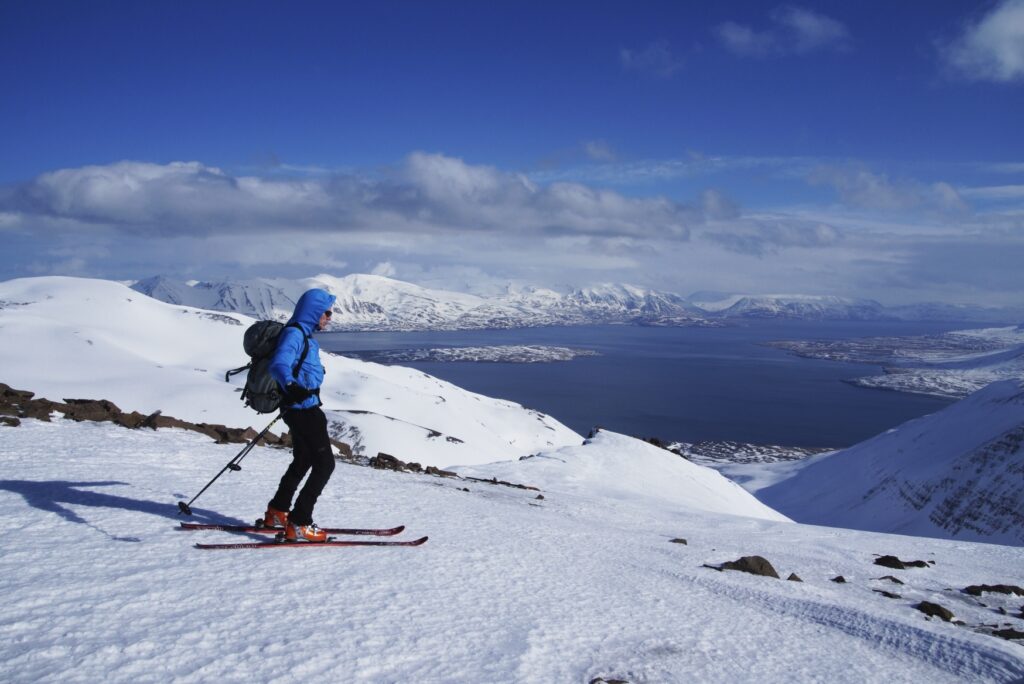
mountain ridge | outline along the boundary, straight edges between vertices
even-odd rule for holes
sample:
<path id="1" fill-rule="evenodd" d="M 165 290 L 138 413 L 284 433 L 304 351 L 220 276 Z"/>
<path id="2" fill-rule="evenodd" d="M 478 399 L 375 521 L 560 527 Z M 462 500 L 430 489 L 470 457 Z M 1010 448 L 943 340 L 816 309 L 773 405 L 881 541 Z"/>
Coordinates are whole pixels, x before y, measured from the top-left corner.
<path id="1" fill-rule="evenodd" d="M 965 319 L 998 315 L 989 310 L 932 304 L 916 306 L 886 307 L 876 301 L 823 295 L 723 295 L 719 293 L 698 293 L 691 298 L 672 293 L 625 284 L 608 283 L 561 293 L 546 288 L 508 285 L 502 292 L 485 296 L 430 288 L 378 275 L 354 274 L 338 277 L 323 273 L 310 278 L 292 279 L 259 279 L 187 282 L 156 276 L 132 283 L 132 289 L 165 302 L 286 321 L 302 291 L 314 287 L 326 288 L 337 297 L 330 329 L 354 331 L 410 331 L 500 329 L 531 327 L 612 324 L 664 326 L 715 326 L 746 319 L 832 320 L 952 320 L 957 314 Z"/>

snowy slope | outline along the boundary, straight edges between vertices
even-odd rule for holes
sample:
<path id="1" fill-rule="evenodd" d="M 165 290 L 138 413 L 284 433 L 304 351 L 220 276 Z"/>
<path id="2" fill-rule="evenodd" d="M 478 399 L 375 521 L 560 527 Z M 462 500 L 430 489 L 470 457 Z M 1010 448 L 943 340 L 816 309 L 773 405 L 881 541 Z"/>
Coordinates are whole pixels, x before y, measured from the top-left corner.
<path id="1" fill-rule="evenodd" d="M 1015 615 L 1021 598 L 984 595 L 982 604 L 958 590 L 971 584 L 1021 583 L 1021 548 L 853 532 L 668 507 L 654 498 L 609 499 L 580 491 L 532 491 L 339 465 L 316 510 L 323 524 L 366 526 L 407 524 L 403 539 L 429 534 L 427 545 L 410 549 L 337 548 L 207 552 L 191 548 L 194 541 L 231 541 L 248 536 L 216 532 L 179 532 L 175 501 L 194 493 L 237 452 L 192 432 L 119 429 L 111 424 L 26 421 L 19 428 L 0 428 L 0 516 L 13 523 L 0 528 L 0 626 L 0 679 L 11 682 L 513 682 L 531 684 L 619 679 L 637 684 L 675 682 L 1012 682 L 1024 677 L 1024 647 L 976 631 L 985 622 L 1024 630 L 1024 619 L 994 612 L 1002 606 Z M 225 474 L 194 506 L 197 519 L 244 522 L 260 514 L 288 459 L 284 451 L 259 446 L 238 473 Z M 784 577 L 795 571 L 802 583 L 703 568 L 752 553 L 766 557 Z M 895 571 L 872 565 L 876 553 L 935 562 L 929 568 Z M 924 599 L 950 608 L 966 627 L 926 618 L 912 607 Z M 601 475 L 579 460 L 559 477 L 601 483 Z M 613 438 L 581 448 L 602 451 L 597 460 L 612 463 L 618 445 Z M 876 578 L 898 574 L 904 586 Z M 615 492 L 619 484 L 605 481 L 601 492 Z M 874 589 L 896 592 L 901 598 L 886 598 Z"/>
<path id="2" fill-rule="evenodd" d="M 761 500 L 799 522 L 889 532 L 1024 546 L 1024 390 L 1017 381 L 1004 381 L 993 384 L 935 414 L 916 419 L 858 445 L 811 461 L 789 478 L 756 492 Z"/>
<path id="3" fill-rule="evenodd" d="M 156 301 L 115 282 L 46 276 L 0 283 L 0 381 L 50 399 L 85 398 L 111 400 L 123 410 L 148 413 L 161 409 L 164 414 L 191 421 L 260 428 L 272 420 L 245 407 L 237 397 L 245 375 L 233 376 L 231 385 L 224 382 L 224 371 L 244 363 L 241 336 L 252 320 L 237 314 L 222 314 Z M 581 443 L 582 437 L 549 417 L 510 402 L 483 397 L 408 368 L 389 367 L 322 353 L 327 375 L 321 395 L 334 435 L 351 443 L 358 453 L 372 457 L 382 450 L 403 460 L 438 466 L 481 463 L 521 456 L 543 449 Z"/>
<path id="4" fill-rule="evenodd" d="M 583 445 L 567 447 L 520 460 L 456 469 L 461 475 L 525 483 L 553 492 L 592 496 L 609 501 L 643 504 L 671 511 L 682 509 L 728 515 L 738 515 L 777 521 L 787 521 L 785 517 L 761 503 L 742 488 L 712 469 L 696 465 L 673 453 L 634 438 L 602 430 Z"/>

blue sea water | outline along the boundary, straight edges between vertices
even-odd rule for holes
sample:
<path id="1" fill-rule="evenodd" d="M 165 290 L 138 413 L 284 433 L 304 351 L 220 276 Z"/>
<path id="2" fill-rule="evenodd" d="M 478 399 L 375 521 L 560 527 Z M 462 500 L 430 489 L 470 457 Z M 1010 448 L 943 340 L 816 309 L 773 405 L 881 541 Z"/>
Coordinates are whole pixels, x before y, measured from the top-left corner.
<path id="1" fill-rule="evenodd" d="M 753 443 L 816 447 L 846 447 L 917 417 L 934 412 L 949 404 L 949 400 L 854 387 L 843 380 L 881 372 L 877 366 L 800 358 L 783 350 L 762 346 L 766 341 L 917 335 L 981 326 L 953 323 L 755 321 L 724 328 L 654 328 L 627 326 L 558 327 L 505 330 L 414 333 L 329 333 L 318 336 L 324 350 L 349 355 L 370 351 L 447 346 L 478 346 L 524 344 L 566 346 L 597 351 L 601 356 L 579 358 L 566 362 L 526 364 L 505 363 L 431 362 L 405 364 L 480 394 L 507 399 L 544 412 L 585 435 L 594 425 L 641 437 L 657 437 L 667 441 L 733 440 Z"/>

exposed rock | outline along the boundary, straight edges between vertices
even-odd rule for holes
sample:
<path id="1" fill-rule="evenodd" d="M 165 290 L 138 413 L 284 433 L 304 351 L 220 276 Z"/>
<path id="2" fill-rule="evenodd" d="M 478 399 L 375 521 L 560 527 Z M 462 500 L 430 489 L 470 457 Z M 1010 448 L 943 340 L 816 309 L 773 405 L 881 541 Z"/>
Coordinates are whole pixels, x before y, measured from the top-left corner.
<path id="1" fill-rule="evenodd" d="M 687 545 L 687 540 L 683 538 L 674 538 L 670 540 L 670 543 L 674 543 L 683 545 Z"/>
<path id="2" fill-rule="evenodd" d="M 705 566 L 721 571 L 728 570 L 732 570 L 780 579 L 779 575 L 769 561 L 760 556 L 748 556 L 742 557 L 735 561 L 725 562 L 718 566 Z"/>
<path id="3" fill-rule="evenodd" d="M 406 464 L 395 457 L 380 451 L 376 456 L 370 459 L 369 464 L 373 468 L 385 470 L 401 471 L 405 469 Z"/>
<path id="4" fill-rule="evenodd" d="M 949 610 L 941 605 L 925 601 L 923 601 L 913 607 L 931 617 L 938 617 L 947 622 L 951 622 L 954 617 L 953 613 Z"/>
<path id="5" fill-rule="evenodd" d="M 791 573 L 787 578 L 788 581 L 800 582 L 804 582 L 803 581 L 797 574 L 793 573 Z"/>
<path id="6" fill-rule="evenodd" d="M 542 494 L 538 494 L 535 498 L 537 500 L 544 500 L 545 498 Z M 683 543 L 685 543 L 685 540 L 683 540 Z"/>
<path id="7" fill-rule="evenodd" d="M 0 398 L 7 400 L 20 401 L 26 401 L 31 400 L 35 393 L 28 391 L 14 389 L 4 383 L 0 383 Z"/>
<path id="8" fill-rule="evenodd" d="M 1001 585 L 972 585 L 963 589 L 962 592 L 973 596 L 980 596 L 986 592 L 1020 596 L 1024 596 L 1024 589 L 1018 586 L 1012 585 Z"/>
<path id="9" fill-rule="evenodd" d="M 999 630 L 991 632 L 993 635 L 1009 640 L 1024 640 L 1024 632 L 1011 628 Z"/>
<path id="10" fill-rule="evenodd" d="M 840 575 L 831 579 L 830 581 L 834 583 L 847 583 L 847 580 L 841 575 Z"/>
<path id="11" fill-rule="evenodd" d="M 148 417 L 136 411 L 129 413 L 122 413 L 115 418 L 114 422 L 117 424 L 127 428 L 134 429 L 140 428 Z"/>
<path id="12" fill-rule="evenodd" d="M 500 485 L 515 488 L 534 491 L 541 491 L 537 487 L 504 481 L 493 478 L 488 479 L 484 478 L 466 477 L 465 479 L 496 485 Z"/>
<path id="13" fill-rule="evenodd" d="M 111 402 L 107 400 L 73 399 L 64 398 L 67 408 L 64 413 L 66 417 L 76 421 L 87 421 L 108 422 L 115 421 L 121 414 L 121 410 Z"/>
<path id="14" fill-rule="evenodd" d="M 590 680 L 589 684 L 631 684 L 627 680 L 615 679 L 605 679 L 601 677 L 597 677 L 597 678 Z"/>
<path id="15" fill-rule="evenodd" d="M 891 599 L 898 599 L 902 598 L 901 595 L 887 591 L 878 589 L 873 589 L 873 591 Z"/>
<path id="16" fill-rule="evenodd" d="M 406 467 L 409 471 L 419 473 L 423 471 L 423 468 L 421 464 L 416 462 L 411 462 L 406 465 Z"/>
<path id="17" fill-rule="evenodd" d="M 876 579 L 881 580 L 887 580 L 895 584 L 901 585 L 905 584 L 904 582 L 892 575 L 888 575 Z"/>
<path id="18" fill-rule="evenodd" d="M 2 415 L 4 416 L 0 416 L 0 425 L 3 425 L 12 427 L 16 427 L 20 426 L 20 421 L 17 417 Z"/>
<path id="19" fill-rule="evenodd" d="M 424 471 L 427 474 L 442 477 L 458 478 L 457 473 L 450 471 L 443 470 L 439 468 L 432 466 L 427 466 Z"/>
<path id="20" fill-rule="evenodd" d="M 929 564 L 923 560 L 909 561 L 903 561 L 895 556 L 889 555 L 885 555 L 875 559 L 874 564 L 894 569 L 904 569 L 913 567 L 918 568 L 926 568 Z"/>

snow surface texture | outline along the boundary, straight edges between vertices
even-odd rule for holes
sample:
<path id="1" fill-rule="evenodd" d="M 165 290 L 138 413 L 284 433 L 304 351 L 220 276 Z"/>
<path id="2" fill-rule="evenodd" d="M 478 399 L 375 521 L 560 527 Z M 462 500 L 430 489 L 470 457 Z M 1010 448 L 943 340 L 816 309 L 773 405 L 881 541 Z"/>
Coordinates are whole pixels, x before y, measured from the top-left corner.
<path id="1" fill-rule="evenodd" d="M 0 679 L 12 682 L 527 682 L 588 682 L 597 677 L 634 682 L 1008 682 L 1024 677 L 1024 647 L 974 630 L 978 624 L 1006 624 L 1024 630 L 1024 620 L 994 612 L 999 607 L 1015 610 L 1021 599 L 984 595 L 981 602 L 958 591 L 967 585 L 1019 582 L 1024 553 L 1020 548 L 843 531 L 704 511 L 698 477 L 681 486 L 695 492 L 690 506 L 678 506 L 660 493 L 626 492 L 639 482 L 619 436 L 603 435 L 589 445 L 522 462 L 516 472 L 544 479 L 543 500 L 537 492 L 339 464 L 316 509 L 319 523 L 350 526 L 408 525 L 402 540 L 429 534 L 431 540 L 419 548 L 349 548 L 198 551 L 193 542 L 247 540 L 246 534 L 177 531 L 176 501 L 192 494 L 238 450 L 182 430 L 127 430 L 109 424 L 25 421 L 17 428 L 0 428 L 0 514 L 13 524 L 0 529 L 0 634 Z M 257 447 L 238 473 L 229 472 L 195 503 L 196 519 L 240 523 L 259 516 L 289 458 L 284 450 Z M 703 568 L 752 553 L 767 557 L 783 577 L 796 571 L 802 583 Z M 872 565 L 875 553 L 936 562 L 928 568 L 896 571 Z M 969 627 L 929 619 L 912 607 L 924 599 L 944 605 Z M 504 474 L 509 463 L 473 472 Z M 653 477 L 675 477 L 666 462 Z M 902 598 L 888 599 L 872 589 L 895 591 Z M 904 586 L 876 578 L 898 574 Z M 635 451 L 649 468 L 655 456 Z"/>
<path id="2" fill-rule="evenodd" d="M 224 371 L 245 364 L 241 335 L 253 320 L 238 314 L 223 314 L 159 302 L 114 282 L 76 278 L 46 277 L 0 282 L 0 382 L 58 401 L 68 398 L 108 399 L 124 410 L 148 414 L 156 411 L 185 420 L 261 429 L 273 418 L 256 414 L 238 399 L 245 375 L 233 375 L 231 384 L 224 382 Z M 475 394 L 412 369 L 378 365 L 321 352 L 327 373 L 321 396 L 333 436 L 351 443 L 357 455 L 374 456 L 380 451 L 424 465 L 474 464 L 519 457 L 549 448 L 582 443 L 582 437 L 550 417 L 516 404 Z"/>
<path id="3" fill-rule="evenodd" d="M 796 474 L 756 493 L 761 500 L 799 522 L 897 533 L 982 541 L 1024 546 L 1024 390 L 1016 381 L 1000 381 L 936 413 L 909 422 L 848 449 L 783 466 Z"/>

